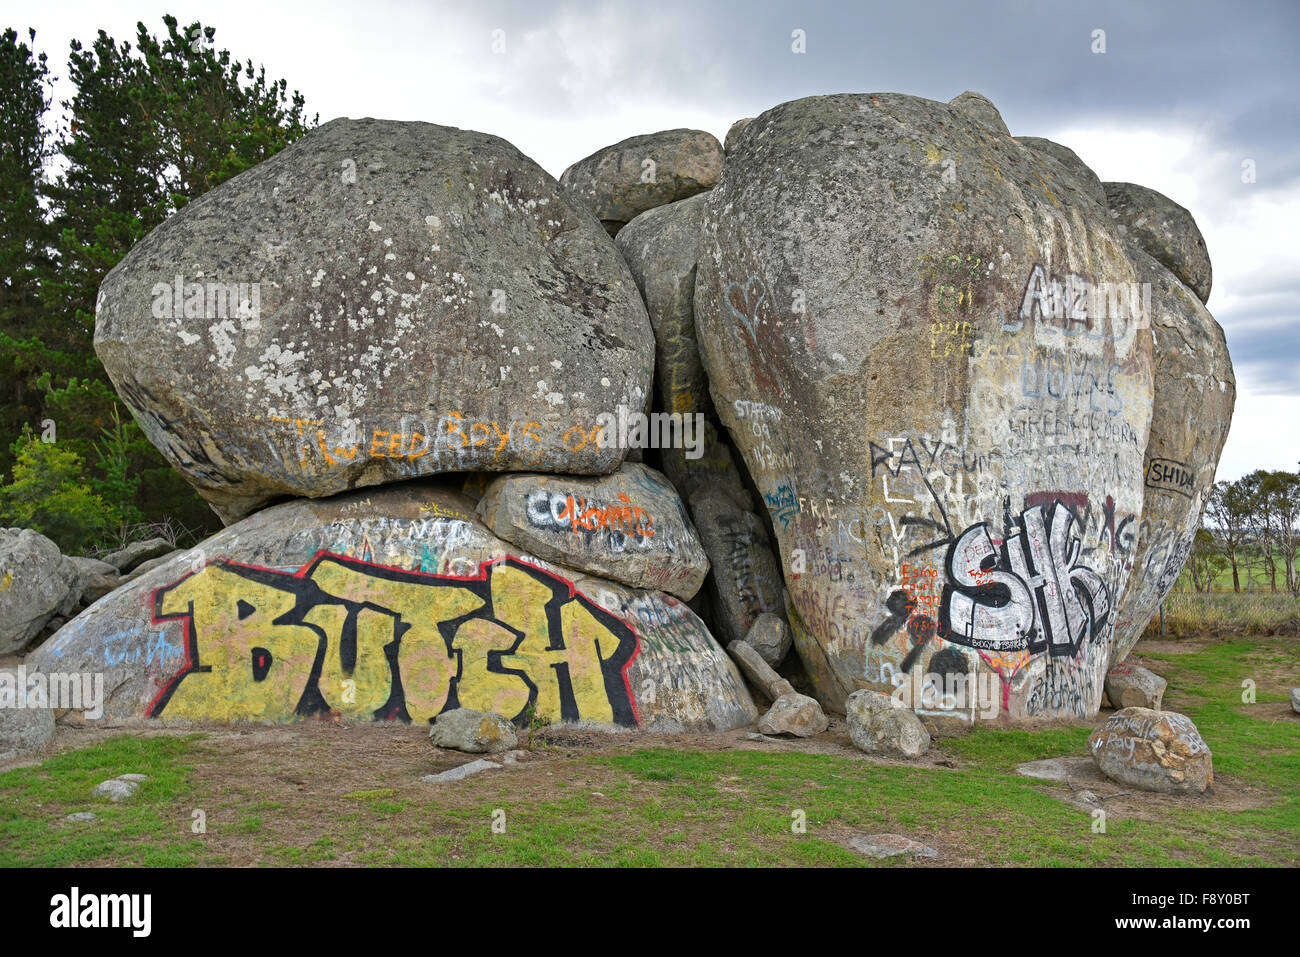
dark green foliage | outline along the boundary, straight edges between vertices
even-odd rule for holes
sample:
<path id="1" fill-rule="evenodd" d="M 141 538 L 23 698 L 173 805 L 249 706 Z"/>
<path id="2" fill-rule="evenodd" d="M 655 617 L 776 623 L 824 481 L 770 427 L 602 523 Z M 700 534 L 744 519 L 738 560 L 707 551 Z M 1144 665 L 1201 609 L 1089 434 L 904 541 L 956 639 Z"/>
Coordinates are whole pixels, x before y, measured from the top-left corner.
<path id="1" fill-rule="evenodd" d="M 165 33 L 157 38 L 140 22 L 134 42 L 119 42 L 101 30 L 89 47 L 72 40 L 67 72 L 75 94 L 62 104 L 67 124 L 52 137 L 49 132 L 50 80 L 45 62 L 10 28 L 0 39 L 0 473 L 18 474 L 16 455 L 58 466 L 71 486 L 101 496 L 118 523 L 173 521 L 202 534 L 220 527 L 209 508 L 149 443 L 118 398 L 93 349 L 95 303 L 102 279 L 147 232 L 194 198 L 283 149 L 316 123 L 304 117 L 303 96 L 214 45 L 215 29 L 196 22 L 182 29 L 174 17 L 164 16 Z M 26 426 L 55 435 L 60 454 L 15 440 Z M 56 179 L 47 178 L 48 161 L 57 152 L 65 160 Z M 60 492 L 69 508 L 82 505 Z"/>

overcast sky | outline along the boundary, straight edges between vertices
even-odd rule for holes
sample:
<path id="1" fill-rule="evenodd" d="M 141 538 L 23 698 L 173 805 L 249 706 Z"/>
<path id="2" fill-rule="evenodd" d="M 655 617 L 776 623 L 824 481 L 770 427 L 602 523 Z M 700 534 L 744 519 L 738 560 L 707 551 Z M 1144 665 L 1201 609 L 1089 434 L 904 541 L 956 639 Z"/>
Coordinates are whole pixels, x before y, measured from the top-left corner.
<path id="1" fill-rule="evenodd" d="M 676 127 L 703 128 L 722 138 L 733 120 L 797 97 L 823 93 L 897 91 L 945 101 L 969 88 L 995 101 L 1013 134 L 1046 136 L 1072 148 L 1105 180 L 1126 180 L 1157 189 L 1192 211 L 1206 239 L 1215 269 L 1209 308 L 1226 330 L 1238 382 L 1237 408 L 1218 478 L 1235 478 L 1255 468 L 1296 469 L 1300 458 L 1300 135 L 1300 2 L 981 2 L 977 0 L 816 3 L 643 0 L 639 2 L 333 2 L 58 2 L 21 0 L 6 4 L 0 27 L 37 28 L 36 47 L 49 55 L 58 100 L 68 98 L 67 50 L 73 36 L 88 45 L 102 27 L 119 41 L 133 39 L 137 20 L 161 34 L 163 13 L 217 27 L 216 44 L 288 81 L 324 121 L 341 116 L 427 121 L 491 132 L 509 140 L 555 175 L 579 158 L 629 135 Z M 792 53 L 792 31 L 806 35 L 806 53 Z M 1242 163 L 1254 162 L 1255 183 L 1243 183 Z M 1096 30 L 1104 30 L 1105 53 L 1093 53 Z"/>

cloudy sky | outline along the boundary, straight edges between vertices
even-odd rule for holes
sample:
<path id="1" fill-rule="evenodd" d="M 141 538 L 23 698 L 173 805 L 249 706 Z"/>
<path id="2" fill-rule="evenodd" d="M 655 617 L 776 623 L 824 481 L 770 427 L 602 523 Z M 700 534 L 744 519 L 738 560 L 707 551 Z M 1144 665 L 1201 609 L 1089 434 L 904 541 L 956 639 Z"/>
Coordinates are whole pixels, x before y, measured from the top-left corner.
<path id="1" fill-rule="evenodd" d="M 393 0 L 320 0 L 310 5 L 267 2 L 21 2 L 7 4 L 0 26 L 36 27 L 36 46 L 49 54 L 58 100 L 68 97 L 66 47 L 73 36 L 88 44 L 102 27 L 119 41 L 133 38 L 137 19 L 159 34 L 163 12 L 217 27 L 216 43 L 288 80 L 323 121 L 339 116 L 421 120 L 487 131 L 507 138 L 556 176 L 575 160 L 629 135 L 676 127 L 703 128 L 722 138 L 732 121 L 791 99 L 820 93 L 898 91 L 945 101 L 968 88 L 995 101 L 1013 134 L 1046 136 L 1072 147 L 1104 180 L 1130 180 L 1157 189 L 1191 210 L 1206 237 L 1215 270 L 1209 308 L 1226 329 L 1238 380 L 1238 404 L 1218 478 L 1234 478 L 1255 468 L 1295 469 L 1300 461 L 1300 148 L 1300 2 L 970 2 L 733 2 L 642 0 L 638 2 L 397 2 Z M 794 30 L 804 30 L 806 53 L 791 50 Z M 1254 182 L 1242 182 L 1245 162 L 1253 160 Z M 1105 52 L 1094 52 L 1098 30 L 1104 31 Z"/>

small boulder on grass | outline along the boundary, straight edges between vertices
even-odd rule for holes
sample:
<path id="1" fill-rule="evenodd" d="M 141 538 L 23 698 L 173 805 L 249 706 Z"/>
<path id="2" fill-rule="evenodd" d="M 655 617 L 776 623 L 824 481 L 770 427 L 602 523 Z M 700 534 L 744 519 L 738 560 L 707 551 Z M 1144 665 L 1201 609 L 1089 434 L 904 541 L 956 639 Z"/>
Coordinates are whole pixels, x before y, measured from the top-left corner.
<path id="1" fill-rule="evenodd" d="M 911 759 L 924 754 L 930 746 L 930 734 L 913 712 L 887 694 L 864 689 L 851 693 L 846 702 L 846 715 L 849 732 L 854 745 L 866 753 L 878 753 Z"/>
<path id="2" fill-rule="evenodd" d="M 1140 789 L 1165 793 L 1200 793 L 1213 783 L 1212 754 L 1193 722 L 1185 715 L 1131 706 L 1111 715 L 1102 727 L 1093 732 L 1088 741 L 1088 748 L 1102 773 L 1114 780 Z"/>
<path id="3" fill-rule="evenodd" d="M 437 717 L 430 731 L 430 741 L 436 747 L 457 750 L 470 753 L 496 753 L 513 749 L 517 743 L 517 736 L 513 724 L 501 715 L 462 708 L 446 712 Z"/>
<path id="4" fill-rule="evenodd" d="M 1139 707 L 1160 711 L 1167 680 L 1139 665 L 1124 662 L 1118 665 L 1107 674 L 1105 681 L 1105 694 L 1115 709 Z"/>
<path id="5" fill-rule="evenodd" d="M 779 695 L 768 711 L 758 721 L 758 731 L 765 735 L 791 734 L 800 737 L 810 737 L 824 732 L 830 724 L 819 703 L 811 697 L 793 692 Z"/>

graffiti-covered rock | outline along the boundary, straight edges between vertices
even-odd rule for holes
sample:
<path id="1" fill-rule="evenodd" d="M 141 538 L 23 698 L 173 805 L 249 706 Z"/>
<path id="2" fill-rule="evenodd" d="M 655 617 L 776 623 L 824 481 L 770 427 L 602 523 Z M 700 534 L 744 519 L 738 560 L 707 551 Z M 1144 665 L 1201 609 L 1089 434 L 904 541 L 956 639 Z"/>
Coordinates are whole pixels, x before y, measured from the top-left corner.
<path id="1" fill-rule="evenodd" d="M 560 183 L 573 199 L 590 207 L 612 237 L 636 216 L 650 209 L 684 199 L 713 187 L 718 182 L 723 160 L 723 148 L 712 134 L 700 130 L 674 129 L 631 137 L 604 148 L 572 165 L 561 174 Z"/>
<path id="2" fill-rule="evenodd" d="M 299 499 L 260 511 L 105 597 L 36 650 L 26 663 L 31 670 L 104 674 L 104 715 L 110 720 L 286 722 L 316 716 L 424 722 L 458 707 L 499 714 L 512 721 L 536 720 L 670 730 L 723 729 L 746 725 L 758 715 L 741 677 L 699 619 L 674 597 L 577 575 L 503 542 L 479 523 L 469 498 L 431 483 L 413 482 L 319 500 Z"/>
<path id="3" fill-rule="evenodd" d="M 1102 773 L 1115 780 L 1141 789 L 1166 793 L 1200 793 L 1213 783 L 1212 754 L 1192 721 L 1184 715 L 1138 707 L 1129 707 L 1115 713 L 1089 737 L 1088 748 Z"/>
<path id="4" fill-rule="evenodd" d="M 853 744 L 866 753 L 877 753 L 912 759 L 924 754 L 930 747 L 930 734 L 913 712 L 887 694 L 864 689 L 855 692 L 848 697 L 845 708 L 848 728 Z"/>
<path id="5" fill-rule="evenodd" d="M 1095 715 L 1109 659 L 1114 607 L 1124 591 L 1143 494 L 1143 466 L 1153 393 L 1151 337 L 1135 272 L 1107 210 L 1068 171 L 955 106 L 896 93 L 812 97 L 779 105 L 757 117 L 729 155 L 719 185 L 708 194 L 698 256 L 695 310 L 697 332 L 715 403 L 770 514 L 799 625 L 793 638 L 821 703 L 834 711 L 858 688 L 889 691 L 910 672 L 996 681 L 1000 715 Z"/>
<path id="6" fill-rule="evenodd" d="M 709 569 L 709 561 L 678 494 L 660 473 L 639 463 L 624 463 L 616 473 L 598 478 L 513 474 L 495 479 L 477 505 L 477 511 L 489 529 L 499 537 L 539 557 L 643 589 L 659 589 L 689 601 L 701 588 Z"/>
<path id="7" fill-rule="evenodd" d="M 56 612 L 68 612 L 80 596 L 79 579 L 76 566 L 65 559 L 57 545 L 47 537 L 31 529 L 17 528 L 0 528 L 0 655 L 20 650 L 37 637 Z"/>
<path id="8" fill-rule="evenodd" d="M 508 751 L 516 746 L 517 738 L 513 724 L 501 715 L 482 712 L 467 708 L 458 708 L 438 714 L 430 731 L 430 741 L 434 747 L 458 750 L 471 753 L 495 753 Z"/>
<path id="9" fill-rule="evenodd" d="M 639 409 L 650 386 L 654 344 L 642 301 L 621 256 L 587 211 L 575 209 L 553 178 L 506 141 L 489 135 L 426 123 L 339 119 L 314 129 L 283 151 L 186 205 L 140 241 L 103 281 L 96 311 L 95 351 L 147 436 L 228 522 L 282 496 L 316 496 L 443 472 L 527 470 L 601 475 L 617 467 L 626 450 L 591 440 L 598 416 L 623 406 Z"/>
<path id="10" fill-rule="evenodd" d="M 756 514 L 737 508 L 733 499 L 722 491 L 703 491 L 695 494 L 689 502 L 691 513 L 711 566 L 706 588 L 714 616 L 713 623 L 720 632 L 719 639 L 729 642 L 744 639 L 760 615 L 767 613 L 781 616 L 784 611 L 782 600 L 783 587 L 781 572 L 764 524 Z"/>
<path id="11" fill-rule="evenodd" d="M 1108 673 L 1105 682 L 1105 694 L 1115 709 L 1138 707 L 1160 711 L 1167 682 L 1164 678 L 1141 666 L 1126 662 L 1113 667 Z"/>
<path id="12" fill-rule="evenodd" d="M 1179 577 L 1191 551 L 1227 436 L 1236 399 L 1236 382 L 1223 330 L 1192 290 L 1142 250 L 1129 236 L 1124 241 L 1140 281 L 1150 289 L 1154 366 L 1154 397 L 1149 437 L 1144 456 L 1144 501 L 1131 558 L 1132 568 L 1128 585 L 1117 604 L 1112 664 L 1117 665 L 1127 657 Z M 1116 527 L 1116 536 L 1128 530 Z"/>
<path id="13" fill-rule="evenodd" d="M 656 340 L 655 386 L 659 407 L 669 412 L 712 414 L 708 383 L 699 354 L 694 321 L 694 291 L 696 272 L 696 250 L 706 195 L 699 195 L 645 212 L 619 232 L 616 242 L 644 298 Z"/>
<path id="14" fill-rule="evenodd" d="M 1203 303 L 1207 302 L 1212 286 L 1212 268 L 1205 241 L 1190 212 L 1159 192 L 1136 184 L 1106 181 L 1103 185 L 1111 217 L 1118 223 L 1122 235 L 1133 241 L 1190 288 Z"/>

